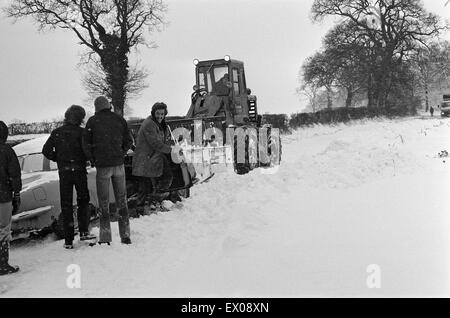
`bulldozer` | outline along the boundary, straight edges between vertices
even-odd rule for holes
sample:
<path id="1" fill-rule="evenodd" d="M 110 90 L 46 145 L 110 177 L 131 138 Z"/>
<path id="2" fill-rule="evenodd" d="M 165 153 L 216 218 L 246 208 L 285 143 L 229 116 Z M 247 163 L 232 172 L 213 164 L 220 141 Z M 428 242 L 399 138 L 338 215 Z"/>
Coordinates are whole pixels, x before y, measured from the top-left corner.
<path id="1" fill-rule="evenodd" d="M 257 113 L 257 98 L 246 85 L 244 63 L 226 56 L 222 59 L 200 61 L 194 60 L 196 81 L 191 96 L 191 104 L 185 116 L 167 116 L 166 120 L 171 132 L 171 142 L 180 148 L 169 156 L 174 179 L 170 191 L 176 191 L 183 197 L 188 197 L 190 187 L 195 184 L 206 182 L 213 177 L 218 170 L 225 169 L 232 169 L 238 174 L 245 174 L 257 167 L 269 168 L 278 166 L 281 158 L 281 141 L 278 129 L 274 128 L 269 124 L 262 123 L 262 116 Z M 137 194 L 137 179 L 132 176 L 131 170 L 133 153 L 129 153 L 125 161 L 125 167 L 127 175 L 127 185 L 129 197 Z M 129 128 L 135 138 L 143 120 L 128 121 Z"/>
<path id="2" fill-rule="evenodd" d="M 211 169 L 213 165 L 221 165 L 232 166 L 236 174 L 245 174 L 257 167 L 267 168 L 279 165 L 281 158 L 281 141 L 278 129 L 274 128 L 269 124 L 262 123 L 262 116 L 257 113 L 257 98 L 247 86 L 243 61 L 232 59 L 227 54 L 223 59 L 207 60 L 201 61 L 194 59 L 196 81 L 191 96 L 191 105 L 184 119 L 167 120 L 177 142 L 181 143 L 185 141 L 183 149 L 185 156 L 197 166 L 201 166 L 205 177 L 212 174 Z"/>

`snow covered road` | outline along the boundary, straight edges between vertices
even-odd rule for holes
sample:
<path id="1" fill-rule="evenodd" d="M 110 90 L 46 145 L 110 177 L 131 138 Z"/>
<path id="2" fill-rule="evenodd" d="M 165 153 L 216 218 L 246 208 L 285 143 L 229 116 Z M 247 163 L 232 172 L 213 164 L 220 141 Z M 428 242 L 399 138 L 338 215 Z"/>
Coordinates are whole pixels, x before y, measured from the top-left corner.
<path id="1" fill-rule="evenodd" d="M 301 129 L 283 138 L 283 158 L 278 171 L 272 174 L 263 173 L 258 169 L 242 176 L 226 171 L 218 174 L 208 183 L 192 188 L 192 197 L 184 201 L 184 208 L 131 220 L 133 246 L 124 246 L 119 243 L 117 223 L 113 224 L 113 246 L 80 246 L 71 251 L 63 250 L 61 241 L 56 241 L 50 236 L 44 240 L 13 245 L 10 263 L 21 265 L 21 273 L 0 278 L 0 297 L 30 296 L 85 297 L 108 296 L 169 297 L 277 297 L 326 296 L 450 296 L 450 158 L 445 161 L 436 155 L 443 150 L 450 150 L 450 120 L 409 118 L 397 120 L 358 121 L 348 125 L 323 126 Z M 78 264 L 81 271 L 81 288 L 69 289 L 66 284 L 69 264 Z M 368 267 L 375 263 L 380 270 L 381 288 L 367 288 Z"/>

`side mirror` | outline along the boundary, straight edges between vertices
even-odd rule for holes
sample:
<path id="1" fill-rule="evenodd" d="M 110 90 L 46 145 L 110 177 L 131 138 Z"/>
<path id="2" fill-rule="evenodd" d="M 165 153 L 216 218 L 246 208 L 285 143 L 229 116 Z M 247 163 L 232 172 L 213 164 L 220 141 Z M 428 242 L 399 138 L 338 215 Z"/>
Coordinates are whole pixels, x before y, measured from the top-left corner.
<path id="1" fill-rule="evenodd" d="M 246 91 L 247 95 L 251 95 L 251 89 L 247 88 Z"/>

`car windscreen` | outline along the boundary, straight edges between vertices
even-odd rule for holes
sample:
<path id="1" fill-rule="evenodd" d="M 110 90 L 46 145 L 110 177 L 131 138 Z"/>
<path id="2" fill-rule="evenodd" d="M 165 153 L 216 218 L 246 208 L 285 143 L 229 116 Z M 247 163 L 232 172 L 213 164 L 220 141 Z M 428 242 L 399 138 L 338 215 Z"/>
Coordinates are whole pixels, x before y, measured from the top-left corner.
<path id="1" fill-rule="evenodd" d="M 35 172 L 55 170 L 57 169 L 56 163 L 45 158 L 42 153 L 35 153 L 23 155 L 18 157 L 21 168 L 22 173 L 26 173 Z"/>

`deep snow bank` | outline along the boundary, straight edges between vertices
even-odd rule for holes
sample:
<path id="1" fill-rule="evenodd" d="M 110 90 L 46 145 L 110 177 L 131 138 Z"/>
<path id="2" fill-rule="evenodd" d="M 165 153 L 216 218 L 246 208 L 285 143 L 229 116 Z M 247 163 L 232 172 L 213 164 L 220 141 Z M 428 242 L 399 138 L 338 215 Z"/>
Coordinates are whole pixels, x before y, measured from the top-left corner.
<path id="1" fill-rule="evenodd" d="M 196 186 L 182 208 L 169 212 L 131 220 L 133 246 L 119 245 L 117 223 L 113 224 L 115 242 L 112 246 L 79 247 L 72 251 L 62 250 L 62 241 L 54 242 L 50 237 L 43 241 L 31 242 L 13 247 L 11 261 L 22 266 L 22 273 L 0 279 L 5 291 L 1 296 L 191 296 L 347 296 L 450 295 L 448 280 L 450 231 L 449 206 L 449 163 L 437 157 L 439 150 L 450 150 L 450 123 L 447 119 L 416 119 L 361 121 L 349 125 L 323 126 L 302 129 L 283 138 L 283 153 L 282 164 L 276 173 L 269 174 L 256 170 L 242 177 L 228 171 L 217 174 L 209 183 Z M 381 269 L 382 289 L 367 289 L 367 267 L 376 263 Z M 66 286 L 67 268 L 72 263 L 81 267 L 81 289 L 70 289 Z"/>

